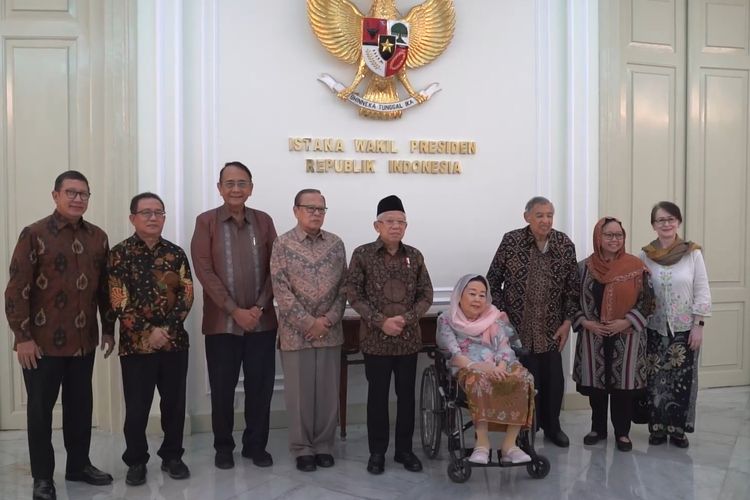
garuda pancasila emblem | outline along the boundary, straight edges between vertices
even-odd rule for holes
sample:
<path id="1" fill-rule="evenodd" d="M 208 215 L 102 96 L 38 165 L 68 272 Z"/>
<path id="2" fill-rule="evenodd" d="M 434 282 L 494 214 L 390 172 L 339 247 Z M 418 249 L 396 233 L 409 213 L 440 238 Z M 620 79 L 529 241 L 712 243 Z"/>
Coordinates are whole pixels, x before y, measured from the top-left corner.
<path id="1" fill-rule="evenodd" d="M 400 118 L 403 110 L 426 101 L 441 88 L 435 82 L 422 90 L 416 92 L 407 78 L 407 70 L 428 64 L 444 52 L 452 39 L 455 25 L 455 12 L 452 0 L 429 0 L 412 8 L 405 18 L 396 9 L 395 0 L 375 0 L 366 17 L 348 0 L 307 0 L 308 17 L 315 35 L 326 49 L 337 58 L 348 64 L 359 64 L 353 83 L 348 87 L 327 74 L 323 74 L 319 79 L 341 98 L 358 105 L 362 116 L 380 119 L 391 119 Z M 409 94 L 408 98 L 400 100 L 394 78 L 400 82 Z M 355 91 L 367 76 L 371 77 L 364 94 L 360 97 Z"/>

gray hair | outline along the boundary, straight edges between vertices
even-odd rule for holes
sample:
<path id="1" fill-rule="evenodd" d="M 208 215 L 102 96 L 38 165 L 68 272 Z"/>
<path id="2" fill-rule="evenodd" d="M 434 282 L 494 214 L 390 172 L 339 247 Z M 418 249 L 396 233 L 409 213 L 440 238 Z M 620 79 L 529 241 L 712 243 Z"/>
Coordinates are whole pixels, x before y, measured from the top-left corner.
<path id="1" fill-rule="evenodd" d="M 554 210 L 554 206 L 550 200 L 542 196 L 535 196 L 529 200 L 526 204 L 525 208 L 524 213 L 530 213 L 534 206 L 539 205 L 551 205 Z"/>
<path id="2" fill-rule="evenodd" d="M 299 206 L 302 196 L 306 194 L 318 194 L 322 196 L 325 204 L 325 198 L 322 194 L 320 190 L 317 189 L 307 188 L 299 191 L 296 195 L 294 199 L 294 206 Z"/>

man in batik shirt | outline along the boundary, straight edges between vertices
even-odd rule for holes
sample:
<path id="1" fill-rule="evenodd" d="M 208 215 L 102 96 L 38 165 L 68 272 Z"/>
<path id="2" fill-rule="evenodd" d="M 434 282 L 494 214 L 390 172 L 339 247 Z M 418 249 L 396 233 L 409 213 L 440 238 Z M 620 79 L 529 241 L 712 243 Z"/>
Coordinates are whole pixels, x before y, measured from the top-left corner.
<path id="1" fill-rule="evenodd" d="M 120 321 L 120 339 L 119 350 L 126 412 L 124 428 L 126 449 L 121 459 L 129 466 L 125 483 L 136 486 L 146 482 L 146 464 L 149 458 L 147 441 L 145 433 L 155 388 L 159 390 L 162 429 L 164 433 L 162 444 L 157 453 L 162 460 L 161 469 L 174 479 L 185 479 L 191 475 L 182 459 L 189 338 L 183 324 L 193 303 L 193 287 L 189 263 L 183 249 L 161 237 L 166 215 L 163 202 L 157 194 L 143 193 L 132 198 L 129 217 L 136 233 L 111 249 L 109 261 L 109 288 L 112 305 Z"/>
<path id="2" fill-rule="evenodd" d="M 297 469 L 306 472 L 314 471 L 318 467 L 334 466 L 333 449 L 338 418 L 341 347 L 343 343 L 342 319 L 346 302 L 346 257 L 344 245 L 338 236 L 322 229 L 327 209 L 325 199 L 318 190 L 304 189 L 295 196 L 293 211 L 298 223 L 294 228 L 278 237 L 274 243 L 270 263 L 274 295 L 278 304 L 280 352 L 284 373 L 284 392 L 288 419 L 289 450 L 295 457 Z"/>
<path id="3" fill-rule="evenodd" d="M 390 427 L 388 411 L 391 375 L 393 374 L 397 399 L 397 410 L 394 460 L 410 471 L 417 472 L 422 470 L 422 464 L 412 450 L 412 441 L 415 417 L 415 384 L 417 357 L 422 345 L 419 320 L 430 308 L 433 298 L 432 284 L 421 252 L 415 248 L 402 243 L 407 224 L 405 211 L 401 199 L 392 195 L 379 201 L 374 226 L 379 235 L 375 242 L 363 245 L 354 250 L 348 272 L 347 297 L 352 307 L 361 316 L 360 327 L 361 347 L 364 356 L 366 377 L 368 382 L 367 421 L 370 456 L 366 470 L 373 474 L 383 474 L 385 455 L 388 447 Z"/>
<path id="4" fill-rule="evenodd" d="M 534 197 L 527 204 L 523 214 L 528 226 L 505 233 L 487 274 L 494 306 L 507 313 L 513 325 L 519 333 L 522 343 L 531 353 L 527 356 L 522 356 L 521 361 L 534 377 L 537 392 L 536 405 L 538 426 L 543 429 L 546 437 L 559 447 L 569 447 L 569 439 L 561 428 L 559 418 L 564 392 L 564 381 L 561 353 L 568 339 L 572 321 L 577 311 L 580 291 L 575 246 L 566 234 L 552 229 L 555 208 L 547 198 Z"/>
<path id="5" fill-rule="evenodd" d="M 92 376 L 95 350 L 99 342 L 99 331 L 96 317 L 98 308 L 102 326 L 101 346 L 107 358 L 114 348 L 114 317 L 108 300 L 106 266 L 108 247 L 107 236 L 100 228 L 83 219 L 91 194 L 86 176 L 72 169 L 59 175 L 55 181 L 52 197 L 56 207 L 54 213 L 24 228 L 13 253 L 5 296 L 5 309 L 8 322 L 15 338 L 15 345 L 27 392 L 27 425 L 31 471 L 34 481 L 33 499 L 56 499 L 53 477 L 55 461 L 51 439 L 53 409 L 62 385 L 63 399 L 63 432 L 67 458 L 65 479 L 71 481 L 81 481 L 96 485 L 111 484 L 112 476 L 99 470 L 90 463 L 89 456 L 93 402 L 92 393 Z"/>

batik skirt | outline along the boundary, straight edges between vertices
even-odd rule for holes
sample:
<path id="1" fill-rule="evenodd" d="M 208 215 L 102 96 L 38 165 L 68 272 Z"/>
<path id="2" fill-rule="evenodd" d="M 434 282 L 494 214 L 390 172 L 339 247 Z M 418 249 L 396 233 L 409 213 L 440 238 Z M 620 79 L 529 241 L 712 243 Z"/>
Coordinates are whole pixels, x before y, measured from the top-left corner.
<path id="1" fill-rule="evenodd" d="M 699 351 L 692 351 L 688 344 L 689 331 L 677 332 L 672 336 L 664 336 L 653 330 L 648 330 L 647 360 L 649 403 L 650 407 L 649 428 L 650 433 L 663 433 L 671 435 L 680 435 L 694 432 L 696 402 L 698 385 L 698 365 Z"/>
<path id="2" fill-rule="evenodd" d="M 509 375 L 503 380 L 497 380 L 492 375 L 470 368 L 464 368 L 458 371 L 458 382 L 466 394 L 473 422 L 485 421 L 491 424 L 495 424 L 491 430 L 503 430 L 495 426 L 517 425 L 527 428 L 531 427 L 534 413 L 534 399 L 535 393 L 533 376 L 518 363 Z"/>

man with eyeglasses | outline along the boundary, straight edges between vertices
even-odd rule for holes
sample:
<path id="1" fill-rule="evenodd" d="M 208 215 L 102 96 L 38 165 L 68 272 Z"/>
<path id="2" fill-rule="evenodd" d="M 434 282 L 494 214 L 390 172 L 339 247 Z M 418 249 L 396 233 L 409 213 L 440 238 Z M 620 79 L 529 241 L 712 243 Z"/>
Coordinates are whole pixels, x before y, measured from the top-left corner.
<path id="1" fill-rule="evenodd" d="M 266 450 L 269 433 L 270 408 L 275 378 L 275 352 L 277 320 L 274 308 L 270 271 L 270 256 L 276 233 L 272 219 L 267 213 L 244 206 L 254 189 L 250 169 L 240 162 L 229 162 L 221 169 L 217 188 L 224 201 L 224 205 L 198 215 L 191 245 L 194 271 L 203 288 L 204 303 L 202 329 L 204 335 L 211 397 L 216 468 L 224 469 L 234 468 L 233 452 L 235 444 L 232 434 L 234 422 L 234 397 L 241 367 L 244 375 L 244 398 L 245 428 L 242 439 L 242 455 L 259 467 L 270 467 L 273 463 L 272 457 Z"/>
<path id="2" fill-rule="evenodd" d="M 368 382 L 367 415 L 368 442 L 370 454 L 366 470 L 373 474 L 383 474 L 389 441 L 389 399 L 391 375 L 393 374 L 397 399 L 394 460 L 407 470 L 417 472 L 422 470 L 422 464 L 412 450 L 412 440 L 415 422 L 415 385 L 417 358 L 422 346 L 419 320 L 429 309 L 433 300 L 433 288 L 422 254 L 415 248 L 402 243 L 407 225 L 406 215 L 402 202 L 397 196 L 391 195 L 379 201 L 377 208 L 377 217 L 374 227 L 379 236 L 376 241 L 359 247 L 353 251 L 347 278 L 347 297 L 352 307 L 361 317 L 360 325 L 361 347 L 364 356 L 366 377 Z"/>
<path id="3" fill-rule="evenodd" d="M 273 290 L 278 306 L 280 351 L 284 374 L 284 391 L 288 421 L 289 452 L 295 456 L 297 470 L 311 472 L 318 468 L 334 466 L 333 449 L 338 418 L 338 405 L 341 353 L 343 341 L 342 319 L 346 302 L 346 257 L 344 245 L 338 236 L 322 229 L 327 209 L 325 199 L 317 189 L 303 189 L 295 196 L 293 211 L 297 224 L 294 228 L 278 237 L 274 243 L 271 260 Z"/>
<path id="4" fill-rule="evenodd" d="M 182 460 L 185 413 L 189 338 L 183 324 L 193 304 L 193 284 L 188 259 L 181 247 L 161 237 L 166 217 L 163 200 L 155 193 L 145 192 L 132 197 L 129 219 L 135 230 L 133 235 L 111 249 L 108 265 L 110 301 L 120 321 L 119 338 L 119 350 L 125 405 L 124 430 L 126 449 L 121 457 L 128 467 L 125 484 L 136 486 L 146 483 L 147 463 L 149 459 L 146 430 L 155 389 L 158 388 L 160 396 L 161 423 L 164 436 L 158 455 L 162 460 L 161 469 L 174 479 L 187 479 L 190 475 L 189 469 Z"/>
<path id="5" fill-rule="evenodd" d="M 86 177 L 78 171 L 69 170 L 56 177 L 52 197 L 56 207 L 53 214 L 23 228 L 11 259 L 9 279 L 5 293 L 5 312 L 11 329 L 27 392 L 27 426 L 34 499 L 53 499 L 57 497 L 53 479 L 55 460 L 51 441 L 53 409 L 62 385 L 63 432 L 67 458 L 65 479 L 71 481 L 80 481 L 95 485 L 106 485 L 112 483 L 112 476 L 94 467 L 89 458 L 93 402 L 92 393 L 92 376 L 96 346 L 100 344 L 97 311 L 102 325 L 101 348 L 106 359 L 114 348 L 114 316 L 110 306 L 107 285 L 106 263 L 109 250 L 107 236 L 100 228 L 83 219 L 91 195 Z"/>
<path id="6" fill-rule="evenodd" d="M 559 447 L 569 447 L 569 438 L 561 428 L 559 418 L 564 392 L 564 379 L 561 353 L 568 339 L 572 322 L 578 310 L 580 288 L 575 247 L 567 235 L 552 228 L 554 216 L 554 206 L 547 198 L 536 196 L 527 202 L 523 216 L 528 226 L 508 232 L 504 235 L 488 270 L 487 277 L 492 293 L 493 304 L 499 309 L 506 312 L 519 334 L 523 346 L 531 352 L 520 360 L 533 376 L 537 393 L 535 400 L 538 427 L 543 429 L 546 437 Z"/>

